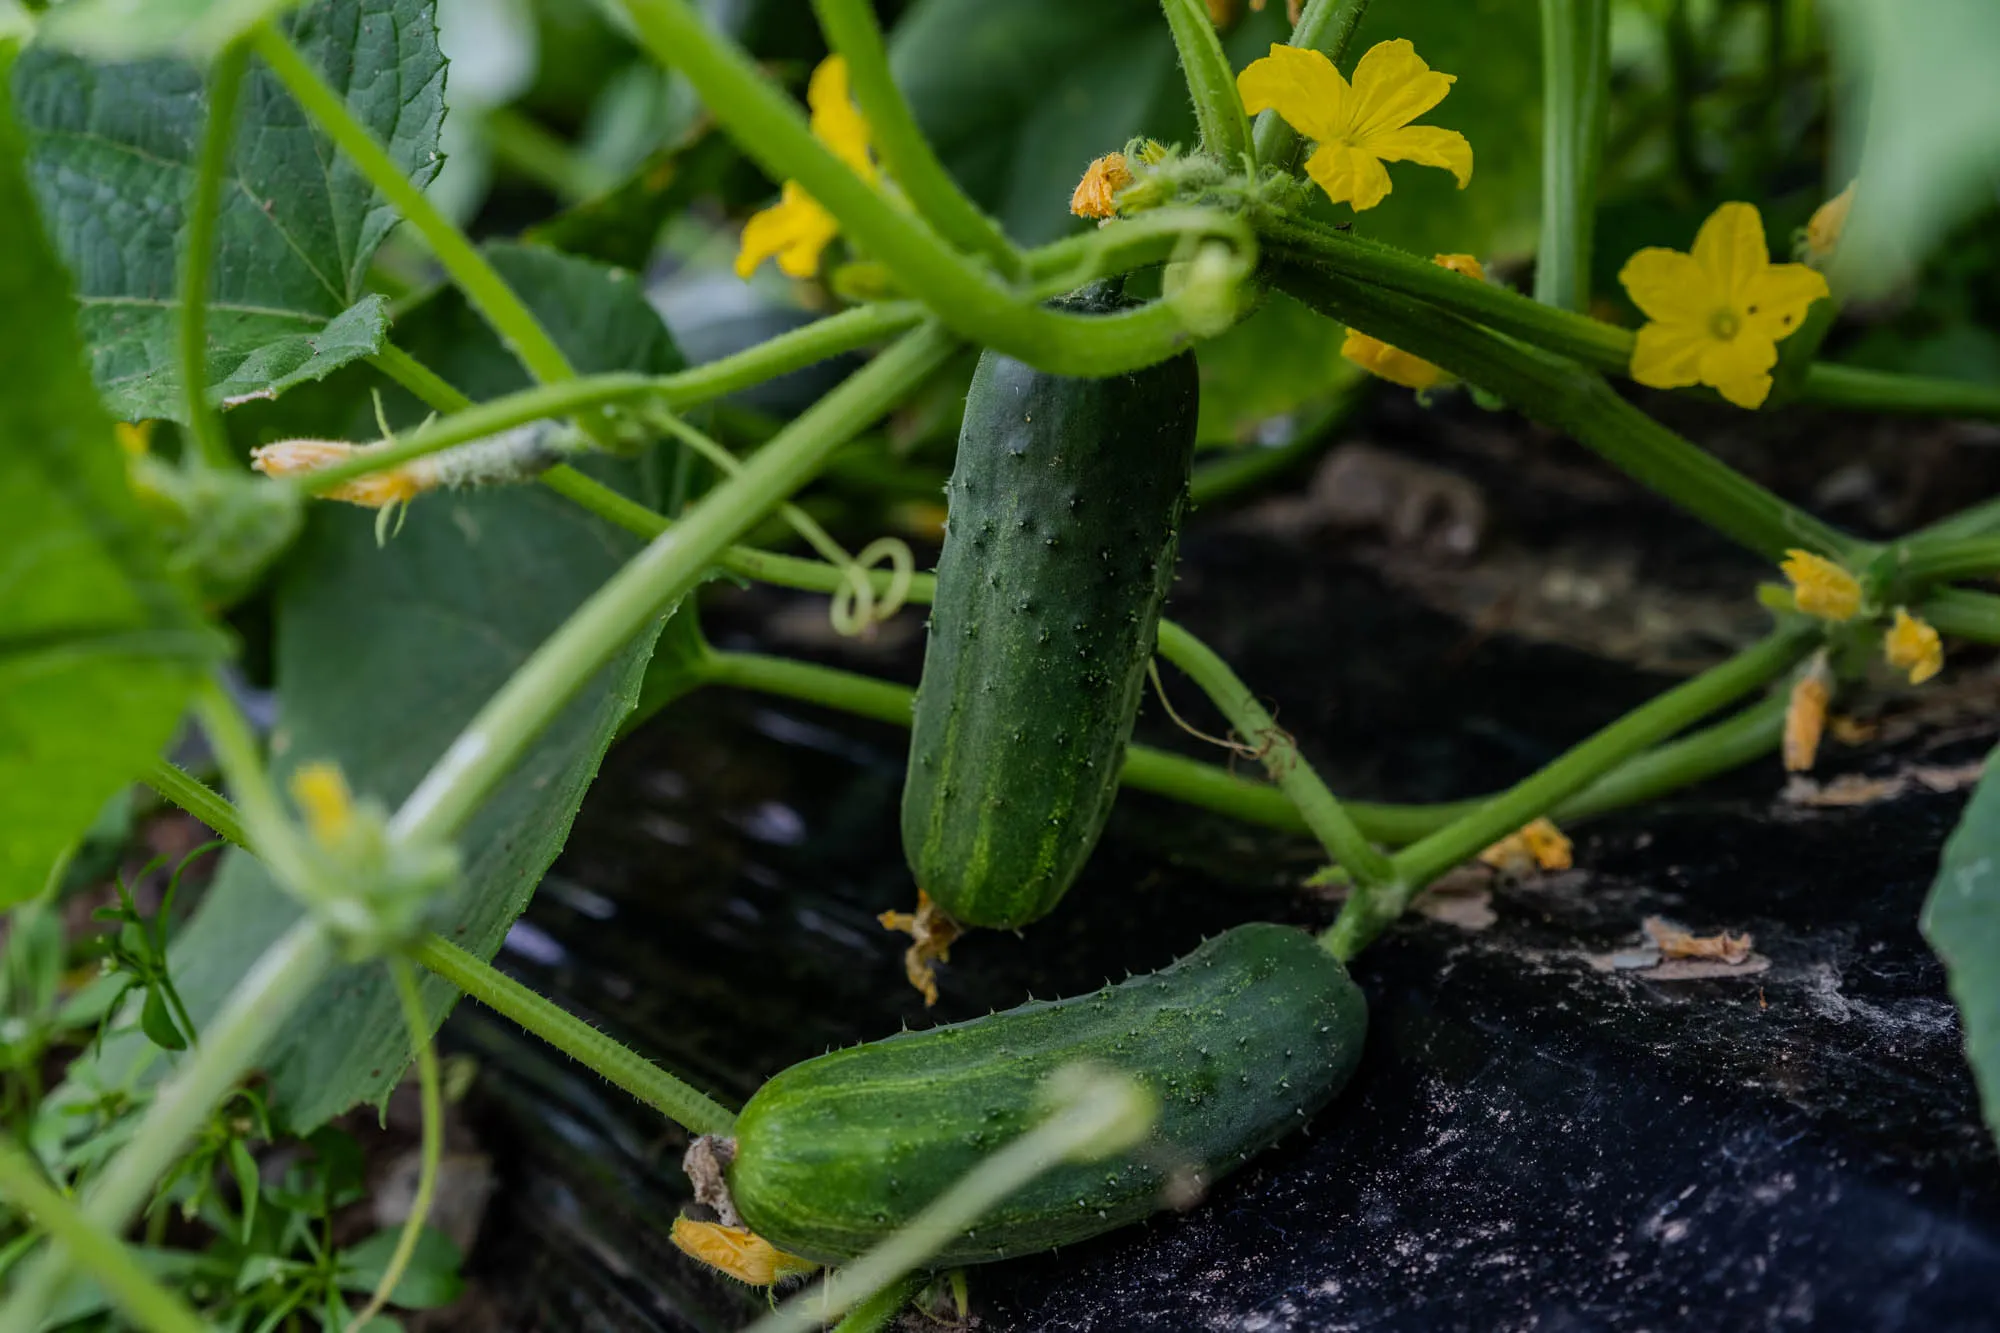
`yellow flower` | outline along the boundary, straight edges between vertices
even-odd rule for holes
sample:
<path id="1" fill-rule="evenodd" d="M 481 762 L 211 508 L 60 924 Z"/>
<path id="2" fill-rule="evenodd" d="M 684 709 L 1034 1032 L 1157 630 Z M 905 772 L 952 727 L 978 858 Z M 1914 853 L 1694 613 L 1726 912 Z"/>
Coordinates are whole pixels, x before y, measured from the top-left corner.
<path id="1" fill-rule="evenodd" d="M 1893 623 L 1884 640 L 1885 657 L 1891 667 L 1907 671 L 1910 684 L 1921 684 L 1939 673 L 1943 664 L 1943 654 L 1940 636 L 1934 628 L 1920 618 L 1910 615 L 1905 608 L 1897 607 L 1894 613 Z"/>
<path id="2" fill-rule="evenodd" d="M 1861 603 L 1861 586 L 1854 576 L 1837 563 L 1802 549 L 1790 549 L 1780 567 L 1793 586 L 1795 605 L 1801 612 L 1832 621 L 1841 622 L 1853 618 Z"/>
<path id="3" fill-rule="evenodd" d="M 1620 272 L 1620 281 L 1649 320 L 1638 333 L 1630 365 L 1632 379 L 1658 389 L 1708 384 L 1737 406 L 1754 409 L 1764 401 L 1773 385 L 1769 372 L 1777 360 L 1776 342 L 1796 331 L 1813 301 L 1829 295 L 1825 277 L 1802 264 L 1769 262 L 1762 221 L 1754 205 L 1736 202 L 1722 204 L 1703 224 L 1689 254 L 1652 246 L 1633 255 Z"/>
<path id="4" fill-rule="evenodd" d="M 778 1249 L 746 1228 L 679 1217 L 674 1220 L 669 1237 L 673 1244 L 691 1257 L 751 1285 L 768 1287 L 792 1277 L 812 1273 L 820 1265 Z"/>
<path id="5" fill-rule="evenodd" d="M 1333 202 L 1348 202 L 1357 212 L 1376 206 L 1392 189 L 1384 161 L 1408 161 L 1449 170 L 1463 189 L 1473 174 L 1473 152 L 1464 136 L 1452 130 L 1408 124 L 1443 100 L 1456 77 L 1432 71 L 1405 39 L 1378 43 L 1359 60 L 1351 86 L 1322 52 L 1273 44 L 1268 57 L 1252 62 L 1238 77 L 1238 91 L 1251 115 L 1272 108 L 1295 130 L 1318 145 L 1306 164 L 1307 174 L 1324 189 Z"/>
<path id="6" fill-rule="evenodd" d="M 1805 234 L 1806 258 L 1816 264 L 1822 264 L 1831 257 L 1838 244 L 1854 200 L 1855 184 L 1851 182 L 1844 190 L 1822 204 L 1809 219 Z"/>
<path id="7" fill-rule="evenodd" d="M 1435 365 L 1351 328 L 1346 331 L 1340 355 L 1375 375 L 1396 384 L 1422 392 L 1452 377 Z M 1483 268 L 1474 256 L 1462 254 L 1439 254 L 1434 256 L 1433 263 L 1479 281 L 1484 279 Z"/>
<path id="8" fill-rule="evenodd" d="M 1544 817 L 1536 819 L 1518 831 L 1493 844 L 1480 853 L 1479 861 L 1506 874 L 1522 875 L 1538 868 L 1545 871 L 1568 870 L 1573 864 L 1571 842 L 1550 819 Z"/>
<path id="9" fill-rule="evenodd" d="M 1116 194 L 1135 182 L 1123 153 L 1114 152 L 1095 159 L 1089 166 L 1072 196 L 1069 207 L 1074 216 L 1106 220 L 1116 215 Z"/>
<path id="10" fill-rule="evenodd" d="M 809 278 L 817 273 L 822 250 L 839 232 L 839 222 L 794 181 L 785 181 L 779 203 L 752 216 L 744 228 L 734 270 L 747 279 L 765 259 L 775 257 L 781 271 L 795 278 Z M 833 153 L 872 185 L 878 178 L 869 150 L 869 126 L 851 99 L 845 58 L 834 54 L 821 62 L 810 79 L 807 96 L 812 131 Z"/>
<path id="11" fill-rule="evenodd" d="M 418 459 L 402 466 L 354 478 L 323 493 L 321 497 L 379 509 L 408 501 L 439 484 L 435 465 L 430 459 Z M 338 464 L 368 450 L 343 442 L 308 439 L 279 441 L 251 450 L 252 467 L 274 477 L 300 476 Z"/>
<path id="12" fill-rule="evenodd" d="M 1826 722 L 1832 695 L 1832 680 L 1822 653 L 1795 682 L 1789 696 L 1782 737 L 1783 765 L 1788 772 L 1807 772 L 1813 767 Z"/>
<path id="13" fill-rule="evenodd" d="M 292 795 L 316 841 L 324 845 L 332 845 L 342 841 L 353 826 L 354 808 L 352 797 L 342 772 L 335 763 L 317 761 L 301 765 L 292 775 L 289 784 Z"/>

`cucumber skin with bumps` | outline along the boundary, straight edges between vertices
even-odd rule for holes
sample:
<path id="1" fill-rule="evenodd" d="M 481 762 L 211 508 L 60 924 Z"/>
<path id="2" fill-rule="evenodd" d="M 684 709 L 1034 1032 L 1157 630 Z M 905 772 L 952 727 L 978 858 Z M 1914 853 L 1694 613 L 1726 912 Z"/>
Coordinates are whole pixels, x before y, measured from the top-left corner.
<path id="1" fill-rule="evenodd" d="M 1167 969 L 1067 1001 L 1036 1002 L 992 1016 L 846 1048 L 790 1067 L 765 1084 L 741 1112 L 729 1182 L 734 1204 L 752 1230 L 783 1250 L 826 1263 L 845 1262 L 880 1242 L 985 1157 L 1036 1123 L 1038 1085 L 1055 1069 L 1078 1060 L 1113 1067 L 1140 1079 L 1160 1101 L 1160 1117 L 1147 1141 L 1129 1153 L 1095 1163 L 1060 1163 L 1001 1205 L 932 1260 L 939 1267 L 989 1262 L 1073 1243 L 1135 1221 L 1162 1207 L 1169 1173 L 1197 1168 L 1205 1182 L 1218 1178 L 1302 1124 L 1341 1089 L 1358 1061 L 1366 1028 L 1366 1001 L 1341 964 L 1302 930 L 1254 923 L 1225 931 Z"/>
<path id="2" fill-rule="evenodd" d="M 1121 377 L 1079 379 L 1049 374 L 988 350 L 972 379 L 949 495 L 949 517 L 915 713 L 901 823 L 906 854 L 919 888 L 963 925 L 1016 929 L 1051 911 L 1081 870 L 1109 815 L 1173 570 L 1179 526 L 1186 510 L 1198 405 L 1197 370 L 1191 353 Z"/>

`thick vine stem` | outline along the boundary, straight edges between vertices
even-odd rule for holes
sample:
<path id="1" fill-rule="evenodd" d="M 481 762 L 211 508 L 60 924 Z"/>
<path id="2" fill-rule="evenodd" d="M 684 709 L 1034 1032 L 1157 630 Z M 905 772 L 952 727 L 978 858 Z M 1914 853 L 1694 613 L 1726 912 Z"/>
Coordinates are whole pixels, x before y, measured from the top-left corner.
<path id="1" fill-rule="evenodd" d="M 240 981 L 185 1063 L 159 1088 L 133 1136 L 85 1191 L 81 1212 L 85 1221 L 108 1236 L 122 1233 L 144 1207 L 161 1175 L 186 1149 L 214 1109 L 255 1062 L 267 1043 L 331 968 L 337 956 L 328 930 L 309 915 L 271 945 Z M 0 1311 L 0 1333 L 33 1333 L 62 1292 L 75 1258 L 61 1240 L 53 1240 L 20 1276 L 11 1297 Z"/>
<path id="2" fill-rule="evenodd" d="M 1233 71 L 1215 30 L 1214 22 L 1203 0 L 1161 0 L 1161 5 L 1173 37 L 1187 87 L 1195 110 L 1201 149 L 1231 166 L 1249 162 L 1252 151 L 1251 126 L 1236 87 Z"/>
<path id="3" fill-rule="evenodd" d="M 1954 579 L 1988 577 L 2000 571 L 2000 536 L 1970 536 L 1925 539 L 1919 538 L 1892 546 L 1886 562 L 1892 564 L 1897 575 L 1905 582 L 1919 586 Z"/>
<path id="4" fill-rule="evenodd" d="M 1557 358 L 1525 348 L 1463 318 L 1408 296 L 1368 285 L 1329 269 L 1316 270 L 1287 262 L 1276 270 L 1276 283 L 1305 304 L 1431 362 L 1495 394 L 1532 419 L 1567 433 L 1621 470 L 1746 547 L 1776 562 L 1792 547 L 1820 551 L 1857 567 L 1873 558 L 1872 550 L 1744 477 L 1621 398 L 1600 376 Z M 1483 285 L 1448 274 L 1471 289 Z"/>
<path id="5" fill-rule="evenodd" d="M 1544 135 L 1540 237 L 1536 256 L 1534 294 L 1537 301 L 1571 311 L 1585 310 L 1590 294 L 1591 248 L 1598 168 L 1608 97 L 1609 0 L 1541 0 Z"/>
<path id="6" fill-rule="evenodd" d="M 224 47 L 211 66 L 207 79 L 208 105 L 195 177 L 191 188 L 179 285 L 179 362 L 189 426 L 202 461 L 210 467 L 233 470 L 240 465 L 206 396 L 206 316 L 223 177 L 227 174 L 248 50 L 239 40 Z"/>
<path id="7" fill-rule="evenodd" d="M 1082 315 L 1050 311 L 1009 291 L 996 277 L 959 254 L 922 221 L 900 210 L 815 139 L 799 110 L 786 95 L 766 79 L 742 50 L 713 32 L 685 0 L 621 0 L 643 45 L 656 60 L 681 72 L 746 152 L 771 178 L 794 180 L 838 219 L 844 232 L 879 261 L 952 331 L 1047 371 L 1082 376 L 1111 376 L 1161 361 L 1187 346 L 1192 336 L 1171 304 L 1159 301 L 1116 315 Z"/>
<path id="8" fill-rule="evenodd" d="M 1635 335 L 1628 330 L 1535 301 L 1501 287 L 1473 281 L 1396 248 L 1300 219 L 1263 217 L 1257 221 L 1261 238 L 1279 264 L 1314 269 L 1419 300 L 1541 349 L 1621 377 L 1628 373 Z M 1813 405 L 1943 417 L 2000 418 L 2000 385 L 1897 374 L 1818 362 L 1808 368 L 1794 402 Z"/>
<path id="9" fill-rule="evenodd" d="M 728 1135 L 734 1128 L 734 1113 L 542 996 L 434 934 L 418 942 L 412 954 L 416 962 L 491 1009 L 549 1043 L 692 1133 Z"/>
<path id="10" fill-rule="evenodd" d="M 966 253 L 981 256 L 991 263 L 1002 278 L 1012 280 L 1021 273 L 1022 257 L 998 225 L 965 195 L 940 162 L 893 79 L 883 38 L 870 0 L 813 0 L 815 13 L 830 47 L 846 59 L 851 89 L 867 121 L 876 148 L 890 176 L 916 209 L 945 239 Z"/>
<path id="11" fill-rule="evenodd" d="M 1918 613 L 1942 634 L 1990 644 L 2000 644 L 2000 596 L 1957 588 L 1944 588 L 1933 591 L 1918 608 Z"/>
<path id="12" fill-rule="evenodd" d="M 711 491 L 588 599 L 522 666 L 477 715 L 406 800 L 391 822 L 391 834 L 411 840 L 449 840 L 589 677 L 698 583 L 734 539 L 819 471 L 832 452 L 891 408 L 948 357 L 956 342 L 928 325 L 907 335 L 786 426 L 748 461 L 742 473 Z"/>
<path id="13" fill-rule="evenodd" d="M 1357 954 L 1406 908 L 1415 894 L 1445 872 L 1564 801 L 1627 760 L 1775 679 L 1798 662 L 1818 639 L 1815 628 L 1795 624 L 1777 630 L 1756 645 L 1648 702 L 1608 725 L 1520 783 L 1481 805 L 1478 809 L 1394 855 L 1397 881 L 1392 893 L 1353 893 L 1324 939 L 1329 949 L 1344 960 Z"/>

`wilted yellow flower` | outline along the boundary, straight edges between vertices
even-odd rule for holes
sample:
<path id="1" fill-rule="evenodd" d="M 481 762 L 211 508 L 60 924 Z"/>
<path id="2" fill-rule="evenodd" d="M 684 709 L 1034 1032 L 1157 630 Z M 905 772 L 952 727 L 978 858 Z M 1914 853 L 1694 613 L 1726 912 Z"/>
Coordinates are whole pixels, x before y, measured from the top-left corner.
<path id="1" fill-rule="evenodd" d="M 1795 605 L 1801 612 L 1832 621 L 1843 622 L 1852 618 L 1859 609 L 1862 591 L 1858 580 L 1842 566 L 1822 556 L 1800 549 L 1790 549 L 1780 567 L 1793 587 Z"/>
<path id="2" fill-rule="evenodd" d="M 1359 60 L 1351 85 L 1320 51 L 1273 44 L 1267 57 L 1252 62 L 1238 77 L 1238 92 L 1251 115 L 1272 108 L 1295 130 L 1318 145 L 1306 163 L 1307 174 L 1337 203 L 1348 202 L 1357 212 L 1377 206 L 1393 188 L 1384 161 L 1408 161 L 1449 170 L 1464 189 L 1473 171 L 1473 150 L 1463 135 L 1451 130 L 1408 123 L 1443 101 L 1456 77 L 1432 71 L 1406 39 L 1378 43 Z"/>
<path id="3" fill-rule="evenodd" d="M 320 498 L 340 500 L 376 509 L 408 501 L 439 484 L 435 466 L 430 459 L 417 459 L 401 466 L 351 479 L 322 494 Z M 367 447 L 335 441 L 296 438 L 258 447 L 251 451 L 252 467 L 274 477 L 303 476 L 367 453 Z"/>
<path id="4" fill-rule="evenodd" d="M 1777 360 L 1776 343 L 1797 330 L 1812 302 L 1829 294 L 1824 276 L 1800 263 L 1771 264 L 1760 214 L 1750 203 L 1731 202 L 1722 205 L 1702 224 L 1690 254 L 1652 246 L 1633 254 L 1620 272 L 1620 282 L 1649 320 L 1638 332 L 1630 364 L 1631 378 L 1650 387 L 1675 388 L 1706 383 L 1738 407 L 1755 408 L 1765 400 L 1773 385 L 1769 372 Z"/>
<path id="5" fill-rule="evenodd" d="M 1907 672 L 1910 684 L 1920 684 L 1937 675 L 1943 664 L 1943 652 L 1940 637 L 1936 629 L 1920 618 L 1913 616 L 1903 607 L 1895 609 L 1892 625 L 1884 639 L 1884 654 L 1890 666 Z"/>
<path id="6" fill-rule="evenodd" d="M 1532 821 L 1521 829 L 1493 844 L 1480 853 L 1479 860 L 1492 868 L 1511 874 L 1523 874 L 1537 868 L 1545 871 L 1568 870 L 1573 864 L 1571 842 L 1551 820 L 1543 817 Z"/>
<path id="7" fill-rule="evenodd" d="M 324 845 L 336 844 L 344 839 L 353 826 L 354 802 L 343 774 L 336 764 L 323 761 L 302 764 L 293 774 L 289 783 L 291 794 L 315 840 Z"/>
<path id="8" fill-rule="evenodd" d="M 1123 153 L 1113 151 L 1092 161 L 1072 196 L 1069 207 L 1073 215 L 1096 219 L 1108 219 L 1116 215 L 1115 195 L 1135 181 Z"/>
<path id="9" fill-rule="evenodd" d="M 781 272 L 800 279 L 816 275 L 823 249 L 839 232 L 839 222 L 794 181 L 785 181 L 778 204 L 752 215 L 744 229 L 734 270 L 747 279 L 765 259 L 775 257 Z M 850 97 L 848 73 L 843 56 L 830 55 L 817 66 L 809 82 L 807 96 L 812 131 L 819 140 L 870 184 L 879 178 L 870 154 L 870 128 Z"/>
<path id="10" fill-rule="evenodd" d="M 1791 772 L 1806 772 L 1813 767 L 1826 722 L 1832 695 L 1831 677 L 1822 654 L 1794 682 L 1789 698 L 1783 727 L 1782 750 L 1784 767 Z"/>
<path id="11" fill-rule="evenodd" d="M 1838 244 L 1854 200 L 1855 184 L 1851 182 L 1845 189 L 1825 202 L 1813 213 L 1806 226 L 1805 239 L 1807 257 L 1817 264 L 1830 259 Z"/>
<path id="12" fill-rule="evenodd" d="M 808 1274 L 820 1267 L 817 1263 L 782 1251 L 746 1228 L 676 1217 L 669 1236 L 676 1247 L 693 1258 L 749 1284 L 768 1287 L 787 1278 Z"/>
<path id="13" fill-rule="evenodd" d="M 1451 378 L 1449 374 L 1433 364 L 1351 328 L 1346 331 L 1340 355 L 1375 375 L 1396 384 L 1421 392 Z M 1484 279 L 1483 267 L 1474 256 L 1463 254 L 1439 254 L 1434 256 L 1433 263 L 1480 281 Z"/>

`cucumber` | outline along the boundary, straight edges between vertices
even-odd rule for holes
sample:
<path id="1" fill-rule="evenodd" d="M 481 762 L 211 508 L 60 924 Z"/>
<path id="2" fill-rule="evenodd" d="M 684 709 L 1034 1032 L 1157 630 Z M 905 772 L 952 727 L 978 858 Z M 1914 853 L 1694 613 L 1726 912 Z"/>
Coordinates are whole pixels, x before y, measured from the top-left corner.
<path id="1" fill-rule="evenodd" d="M 1191 353 L 1121 377 L 1081 379 L 1049 374 L 988 350 L 973 375 L 948 496 L 949 515 L 915 713 L 901 819 L 905 852 L 919 888 L 950 917 L 965 925 L 1016 929 L 1050 912 L 1075 879 L 1108 818 L 1173 569 L 1178 530 L 1185 511 L 1198 407 L 1197 371 Z M 1071 309 L 1116 309 L 1102 296 L 1069 302 Z"/>
<path id="2" fill-rule="evenodd" d="M 756 1234 L 782 1250 L 826 1263 L 846 1262 L 885 1238 L 980 1161 L 1035 1122 L 1038 1084 L 1058 1067 L 1089 1060 L 1136 1076 L 1160 1099 L 1160 1117 L 1149 1139 L 1128 1153 L 1095 1163 L 1057 1165 L 945 1248 L 933 1262 L 942 1267 L 988 1262 L 1079 1241 L 1137 1220 L 1164 1206 L 1173 1186 L 1213 1181 L 1302 1124 L 1338 1092 L 1355 1067 L 1365 1035 L 1366 1001 L 1341 964 L 1302 930 L 1254 923 L 1218 935 L 1170 967 L 1082 997 L 1030 1004 L 995 1015 L 838 1050 L 782 1071 L 757 1091 L 738 1119 L 728 1186 L 736 1211 Z"/>

